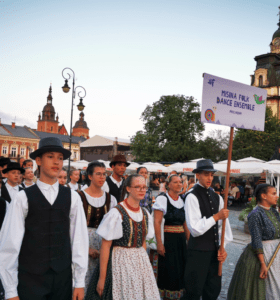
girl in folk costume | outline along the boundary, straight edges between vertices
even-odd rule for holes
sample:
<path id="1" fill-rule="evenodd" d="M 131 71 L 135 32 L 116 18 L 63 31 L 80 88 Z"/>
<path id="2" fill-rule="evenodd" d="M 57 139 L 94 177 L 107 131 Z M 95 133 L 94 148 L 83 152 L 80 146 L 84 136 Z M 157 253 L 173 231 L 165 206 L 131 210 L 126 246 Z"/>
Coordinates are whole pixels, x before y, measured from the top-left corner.
<path id="1" fill-rule="evenodd" d="M 152 203 L 153 205 L 152 198 L 152 189 L 148 187 L 146 193 L 144 197 L 140 202 L 140 206 L 146 208 L 149 212 L 150 214 L 152 211 Z M 140 175 L 144 177 L 147 184 L 148 172 L 147 168 L 143 167 L 139 167 L 136 172 Z"/>
<path id="2" fill-rule="evenodd" d="M 183 186 L 181 178 L 177 175 L 171 175 L 168 180 L 168 193 L 158 196 L 153 207 L 154 213 L 154 220 L 155 234 L 157 242 L 157 252 L 153 254 L 153 264 L 155 273 L 158 280 L 158 285 L 161 296 L 164 300 L 172 299 L 177 300 L 183 295 L 184 283 L 183 279 L 186 262 L 187 249 L 186 240 L 188 240 L 190 234 L 186 224 L 185 217 L 184 202 L 180 196 L 181 191 Z M 165 219 L 164 230 L 164 242 L 162 241 L 161 234 L 161 224 Z"/>
<path id="3" fill-rule="evenodd" d="M 101 189 L 106 179 L 106 168 L 103 162 L 96 161 L 92 161 L 88 166 L 87 171 L 88 177 L 90 181 L 90 186 L 86 189 L 84 191 L 80 191 L 79 193 L 81 197 L 87 221 L 89 240 L 89 259 L 88 270 L 86 275 L 85 284 L 85 294 L 91 277 L 96 266 L 98 261 L 99 256 L 99 252 L 102 238 L 98 235 L 97 235 L 96 231 L 104 215 L 111 209 L 117 205 L 117 201 L 115 197 L 105 192 Z"/>
<path id="4" fill-rule="evenodd" d="M 70 182 L 66 185 L 70 188 L 75 191 L 80 191 L 82 188 L 81 184 L 78 183 L 78 182 L 80 178 L 80 171 L 76 169 L 72 170 L 70 170 Z"/>
<path id="5" fill-rule="evenodd" d="M 58 177 L 58 181 L 60 185 L 65 186 L 66 186 L 67 178 L 67 173 L 65 169 L 62 169 L 59 174 Z"/>
<path id="6" fill-rule="evenodd" d="M 75 192 L 58 184 L 57 177 L 63 165 L 63 160 L 69 159 L 71 152 L 63 148 L 61 141 L 57 138 L 48 137 L 40 140 L 38 149 L 30 153 L 30 157 L 36 160 L 40 173 L 40 180 L 37 180 L 36 184 L 18 193 L 11 203 L 4 223 L 0 233 L 0 274 L 7 300 L 71 300 L 73 295 L 73 300 L 84 300 L 84 283 L 88 262 L 88 239 L 85 215 L 79 195 Z M 72 287 L 74 282 L 74 292 Z"/>
<path id="7" fill-rule="evenodd" d="M 272 207 L 277 204 L 278 196 L 274 187 L 267 184 L 260 184 L 256 187 L 255 194 L 258 205 L 248 216 L 248 224 L 252 241 L 245 249 L 241 255 L 237 264 L 229 287 L 227 300 L 274 300 L 279 299 L 280 291 L 280 252 L 277 252 L 273 263 L 268 271 L 268 265 L 272 257 L 273 257 L 280 242 L 280 216 L 277 210 Z"/>
<path id="8" fill-rule="evenodd" d="M 144 196 L 147 188 L 145 180 L 141 175 L 131 175 L 125 181 L 121 197 L 122 201 L 105 215 L 97 231 L 97 232 L 103 239 L 100 254 L 100 269 L 96 268 L 87 291 L 86 300 L 93 300 L 97 299 L 108 300 L 159 300 L 160 298 L 154 275 L 152 269 L 146 250 L 146 244 L 145 240 L 153 237 L 154 232 L 152 219 L 146 209 L 139 206 L 139 202 Z M 128 198 L 124 199 L 125 194 L 128 194 Z"/>

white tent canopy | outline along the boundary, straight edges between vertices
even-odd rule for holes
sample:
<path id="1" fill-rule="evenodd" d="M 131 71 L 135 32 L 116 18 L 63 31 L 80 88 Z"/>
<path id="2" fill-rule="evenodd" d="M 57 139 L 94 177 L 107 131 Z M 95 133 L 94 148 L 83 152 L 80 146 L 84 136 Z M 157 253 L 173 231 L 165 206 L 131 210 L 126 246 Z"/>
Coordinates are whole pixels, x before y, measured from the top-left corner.
<path id="1" fill-rule="evenodd" d="M 166 167 L 159 163 L 147 162 L 140 166 L 146 167 L 149 172 L 157 172 L 168 173 L 169 171 L 170 170 Z"/>
<path id="2" fill-rule="evenodd" d="M 255 158 L 250 156 L 251 157 L 244 158 L 236 161 L 239 162 L 241 162 L 244 163 L 242 162 L 251 163 L 259 162 L 264 163 L 265 161 Z"/>
<path id="3" fill-rule="evenodd" d="M 90 162 L 83 160 L 79 160 L 81 161 L 74 161 L 76 162 L 72 161 L 70 163 L 70 167 L 74 167 L 76 169 L 86 169 L 89 163 Z M 63 162 L 63 166 L 68 167 L 69 162 L 70 161 L 66 160 Z"/>

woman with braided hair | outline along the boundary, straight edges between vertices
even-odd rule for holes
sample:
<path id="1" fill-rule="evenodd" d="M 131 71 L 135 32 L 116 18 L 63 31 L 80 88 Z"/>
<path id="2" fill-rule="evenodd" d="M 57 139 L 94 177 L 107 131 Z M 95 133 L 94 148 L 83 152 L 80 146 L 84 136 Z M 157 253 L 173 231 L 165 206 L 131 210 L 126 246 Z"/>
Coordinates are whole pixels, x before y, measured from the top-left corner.
<path id="1" fill-rule="evenodd" d="M 146 238 L 149 239 L 154 236 L 154 231 L 152 219 L 147 210 L 139 205 L 145 194 L 147 188 L 145 180 L 141 175 L 131 175 L 125 180 L 121 196 L 121 202 L 106 214 L 98 228 L 97 232 L 102 238 L 102 244 L 100 252 L 100 267 L 96 268 L 90 282 L 85 300 L 140 300 L 159 300 L 160 298 L 154 275 L 152 269 L 146 250 Z"/>
<path id="2" fill-rule="evenodd" d="M 229 289 L 227 299 L 230 300 L 272 300 L 279 299 L 280 291 L 280 252 L 278 252 L 268 272 L 267 267 L 280 241 L 280 217 L 278 212 L 273 206 L 277 204 L 278 196 L 274 187 L 267 184 L 259 184 L 256 188 L 255 192 L 256 200 L 258 204 L 256 208 L 248 215 L 248 223 L 252 241 L 245 249 L 241 255 L 235 269 Z"/>

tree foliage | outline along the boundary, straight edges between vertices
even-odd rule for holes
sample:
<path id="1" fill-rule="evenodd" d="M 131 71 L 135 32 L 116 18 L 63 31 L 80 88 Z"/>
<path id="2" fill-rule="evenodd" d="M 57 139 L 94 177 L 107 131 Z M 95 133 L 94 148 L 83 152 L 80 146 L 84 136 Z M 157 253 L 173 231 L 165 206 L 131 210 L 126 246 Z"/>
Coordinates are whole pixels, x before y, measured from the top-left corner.
<path id="1" fill-rule="evenodd" d="M 152 105 L 148 105 L 142 114 L 141 119 L 144 124 L 144 131 L 138 131 L 135 136 L 132 137 L 132 142 L 131 147 L 137 161 L 186 161 L 195 157 L 197 141 L 201 138 L 204 127 L 200 120 L 200 115 L 199 104 L 195 101 L 193 97 L 188 97 L 181 95 L 174 95 L 170 96 L 163 96 Z"/>
<path id="2" fill-rule="evenodd" d="M 232 156 L 234 160 L 240 159 L 245 157 L 252 156 L 266 161 L 270 159 L 274 153 L 276 145 L 280 145 L 280 123 L 277 117 L 273 115 L 272 110 L 268 107 L 266 108 L 265 125 L 265 132 L 249 130 L 241 129 L 237 129 L 235 135 L 233 143 L 233 154 Z"/>

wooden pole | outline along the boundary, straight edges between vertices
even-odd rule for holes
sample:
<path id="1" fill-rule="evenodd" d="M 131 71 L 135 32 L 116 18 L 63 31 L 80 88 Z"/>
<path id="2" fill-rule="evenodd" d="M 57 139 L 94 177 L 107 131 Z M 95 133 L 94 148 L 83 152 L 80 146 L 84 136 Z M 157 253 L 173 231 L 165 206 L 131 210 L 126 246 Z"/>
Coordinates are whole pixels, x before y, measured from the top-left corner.
<path id="1" fill-rule="evenodd" d="M 272 258 L 271 259 L 271 260 L 268 265 L 267 268 L 267 270 L 269 270 L 277 254 L 280 249 L 280 243 L 279 243 Z"/>
<path id="2" fill-rule="evenodd" d="M 230 135 L 229 145 L 228 152 L 227 170 L 226 177 L 226 184 L 224 200 L 224 208 L 227 209 L 228 197 L 229 183 L 230 173 L 230 169 L 232 153 L 233 140 L 234 128 L 232 127 L 231 126 Z M 226 220 L 223 220 L 222 226 L 221 243 L 220 248 L 220 252 L 223 252 L 224 250 L 224 242 L 225 234 Z M 222 264 L 220 261 L 219 266 L 218 275 L 221 276 L 222 276 Z"/>

